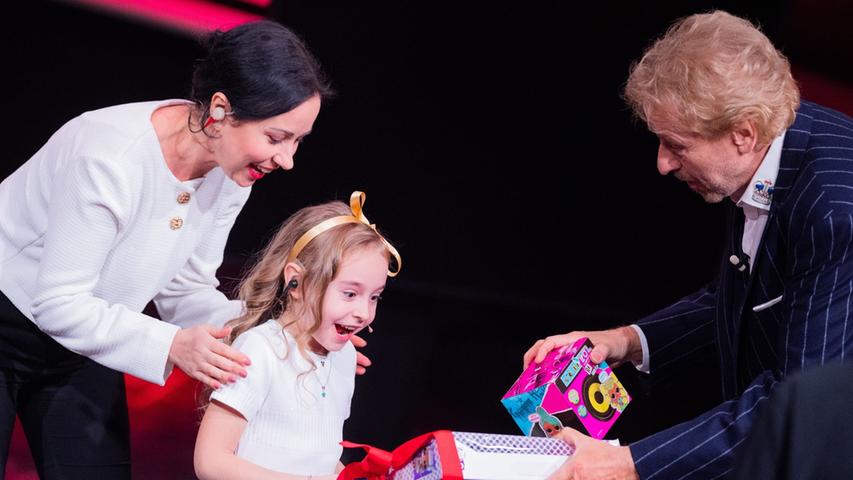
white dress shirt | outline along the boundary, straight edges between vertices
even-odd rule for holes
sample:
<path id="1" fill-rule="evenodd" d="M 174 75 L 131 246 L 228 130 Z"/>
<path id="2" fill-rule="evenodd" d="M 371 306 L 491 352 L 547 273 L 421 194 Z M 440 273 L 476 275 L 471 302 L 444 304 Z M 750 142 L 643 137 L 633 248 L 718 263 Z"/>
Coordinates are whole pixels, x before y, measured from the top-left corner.
<path id="1" fill-rule="evenodd" d="M 736 206 L 742 209 L 745 217 L 744 229 L 742 240 L 742 251 L 749 256 L 749 268 L 751 272 L 769 214 L 773 191 L 779 170 L 782 148 L 786 132 L 783 131 L 781 135 L 775 138 L 771 144 L 766 154 L 740 199 L 736 202 Z M 648 342 L 642 330 L 636 323 L 631 325 L 639 336 L 643 353 L 642 363 L 634 365 L 638 370 L 646 373 L 650 373 Z"/>

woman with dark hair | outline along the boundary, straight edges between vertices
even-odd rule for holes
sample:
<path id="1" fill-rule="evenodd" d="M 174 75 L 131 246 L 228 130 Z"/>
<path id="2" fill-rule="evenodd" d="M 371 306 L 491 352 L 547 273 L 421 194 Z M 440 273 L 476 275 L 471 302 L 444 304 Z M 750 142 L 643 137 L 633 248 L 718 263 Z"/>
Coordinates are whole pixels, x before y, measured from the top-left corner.
<path id="1" fill-rule="evenodd" d="M 206 57 L 196 65 L 190 99 L 123 104 L 85 113 L 63 125 L 33 157 L 0 183 L 0 373 L 0 473 L 5 467 L 16 412 L 20 418 L 41 478 L 130 478 L 129 427 L 122 371 L 162 386 L 175 366 L 213 389 L 246 375 L 247 356 L 219 341 L 230 333 L 223 323 L 242 314 L 243 303 L 226 299 L 217 289 L 216 270 L 221 264 L 226 239 L 255 182 L 278 169 L 290 170 L 300 141 L 311 131 L 322 101 L 331 92 L 317 62 L 295 34 L 273 21 L 260 21 L 208 36 Z M 140 313 L 153 299 L 162 321 Z"/>

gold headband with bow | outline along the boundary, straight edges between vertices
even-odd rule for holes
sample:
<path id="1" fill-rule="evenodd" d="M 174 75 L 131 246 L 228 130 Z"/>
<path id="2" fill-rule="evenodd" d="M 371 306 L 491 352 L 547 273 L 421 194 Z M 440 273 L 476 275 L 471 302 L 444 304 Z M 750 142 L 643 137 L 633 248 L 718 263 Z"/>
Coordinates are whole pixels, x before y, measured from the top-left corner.
<path id="1" fill-rule="evenodd" d="M 350 207 L 353 215 L 349 215 L 333 217 L 325 220 L 316 225 L 304 233 L 297 241 L 287 257 L 287 263 L 293 262 L 305 247 L 316 237 L 322 233 L 330 229 L 343 224 L 352 223 L 363 223 L 376 231 L 375 224 L 370 223 L 363 213 L 363 206 L 366 200 L 366 193 L 359 191 L 355 191 L 351 194 L 350 203 Z M 377 232 L 377 234 L 384 244 L 392 256 L 396 259 L 397 267 L 393 273 L 389 268 L 388 276 L 393 277 L 397 275 L 401 269 L 402 263 L 401 257 L 395 248 Z"/>

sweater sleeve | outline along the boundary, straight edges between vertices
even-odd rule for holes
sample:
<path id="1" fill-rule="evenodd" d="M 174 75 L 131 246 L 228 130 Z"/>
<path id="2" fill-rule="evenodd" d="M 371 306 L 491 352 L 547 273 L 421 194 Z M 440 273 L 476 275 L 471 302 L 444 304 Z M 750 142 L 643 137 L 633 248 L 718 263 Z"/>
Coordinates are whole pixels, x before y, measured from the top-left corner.
<path id="1" fill-rule="evenodd" d="M 240 335 L 234 342 L 232 346 L 252 358 L 252 364 L 247 367 L 247 376 L 238 378 L 234 383 L 226 384 L 211 393 L 211 400 L 218 401 L 238 411 L 248 421 L 252 421 L 261 407 L 272 386 L 272 378 L 274 371 L 274 364 L 282 360 L 277 358 L 268 341 L 264 336 L 250 330 Z"/>
<path id="2" fill-rule="evenodd" d="M 216 218 L 213 232 L 201 241 L 187 262 L 169 284 L 155 296 L 154 302 L 162 319 L 168 322 L 184 328 L 200 324 L 224 325 L 227 321 L 242 315 L 243 303 L 235 300 L 230 300 L 218 289 L 219 283 L 215 274 L 222 263 L 225 246 L 230 232 L 250 193 L 250 188 L 240 188 L 233 194 L 227 194 L 226 199 L 220 207 Z"/>
<path id="3" fill-rule="evenodd" d="M 178 327 L 155 319 L 116 303 L 112 304 L 92 294 L 106 260 L 119 234 L 125 227 L 132 205 L 130 183 L 121 170 L 105 159 L 85 157 L 71 162 L 63 177 L 54 181 L 48 213 L 48 227 L 44 239 L 44 247 L 39 265 L 32 307 L 33 318 L 38 327 L 68 349 L 108 367 L 131 374 L 145 380 L 162 385 L 168 376 L 167 361 L 169 349 Z"/>

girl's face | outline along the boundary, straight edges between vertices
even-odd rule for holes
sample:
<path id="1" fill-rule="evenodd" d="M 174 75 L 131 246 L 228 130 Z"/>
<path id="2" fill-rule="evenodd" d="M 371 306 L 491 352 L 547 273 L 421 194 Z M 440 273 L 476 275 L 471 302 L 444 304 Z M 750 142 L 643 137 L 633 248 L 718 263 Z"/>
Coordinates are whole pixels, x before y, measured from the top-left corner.
<path id="1" fill-rule="evenodd" d="M 311 347 L 315 352 L 321 354 L 342 349 L 351 336 L 369 325 L 374 320 L 379 299 L 386 283 L 388 268 L 388 255 L 384 246 L 378 245 L 352 251 L 344 256 L 336 276 L 328 286 L 323 297 L 321 325 L 313 335 Z"/>
<path id="2" fill-rule="evenodd" d="M 270 172 L 279 168 L 286 170 L 293 168 L 294 164 L 293 158 L 300 143 L 311 131 L 320 109 L 321 101 L 319 95 L 315 95 L 288 112 L 266 119 L 254 121 L 233 122 L 226 118 L 223 124 L 218 148 L 215 152 L 216 162 L 223 170 L 227 176 L 240 186 L 246 187 L 250 186 Z"/>

